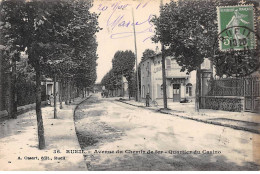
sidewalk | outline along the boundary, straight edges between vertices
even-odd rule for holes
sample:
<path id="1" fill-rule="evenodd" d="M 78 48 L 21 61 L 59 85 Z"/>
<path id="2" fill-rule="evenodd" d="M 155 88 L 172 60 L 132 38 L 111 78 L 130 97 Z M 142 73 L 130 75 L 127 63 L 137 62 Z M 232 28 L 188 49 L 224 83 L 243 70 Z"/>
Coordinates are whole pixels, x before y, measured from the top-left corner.
<path id="1" fill-rule="evenodd" d="M 21 170 L 53 171 L 56 170 L 62 171 L 69 170 L 87 170 L 84 160 L 83 155 L 79 153 L 66 153 L 66 150 L 81 150 L 78 141 L 75 130 L 73 115 L 75 107 L 86 98 L 78 98 L 70 105 L 63 104 L 63 109 L 59 110 L 59 105 L 57 105 L 57 113 L 58 119 L 53 119 L 53 107 L 49 106 L 42 108 L 42 113 L 43 119 L 46 148 L 42 150 L 38 149 L 37 123 L 35 110 L 30 111 L 18 116 L 18 119 L 5 120 L 0 123 L 0 170 L 10 171 Z M 54 150 L 60 150 L 62 153 L 54 153 Z"/>
<path id="2" fill-rule="evenodd" d="M 256 113 L 244 112 L 231 112 L 218 110 L 202 109 L 201 108 L 200 112 L 195 112 L 195 104 L 194 102 L 188 103 L 183 103 L 173 102 L 168 100 L 168 108 L 171 110 L 160 109 L 163 108 L 163 101 L 161 100 L 157 101 L 158 105 L 158 106 L 151 105 L 150 107 L 145 107 L 145 102 L 137 102 L 134 100 L 117 100 L 124 103 L 148 109 L 157 111 L 166 114 L 170 114 L 179 117 L 207 123 L 217 125 L 228 127 L 240 130 L 243 130 L 255 133 L 260 134 L 260 115 Z"/>

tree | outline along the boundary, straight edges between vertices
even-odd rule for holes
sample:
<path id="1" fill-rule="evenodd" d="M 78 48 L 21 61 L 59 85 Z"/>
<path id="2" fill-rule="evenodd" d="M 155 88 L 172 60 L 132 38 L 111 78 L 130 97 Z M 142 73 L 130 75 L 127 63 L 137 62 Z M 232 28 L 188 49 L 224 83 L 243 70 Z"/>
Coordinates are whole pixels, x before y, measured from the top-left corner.
<path id="1" fill-rule="evenodd" d="M 152 57 L 156 55 L 155 51 L 150 49 L 146 49 L 143 53 L 143 55 L 141 59 L 141 62 L 145 60 L 147 58 Z"/>
<path id="2" fill-rule="evenodd" d="M 64 1 L 58 0 L 56 1 L 30 1 L 26 3 L 27 23 L 26 28 L 28 32 L 26 37 L 27 45 L 27 51 L 30 64 L 33 66 L 36 72 L 36 89 L 37 93 L 36 102 L 36 109 L 38 128 L 39 148 L 42 149 L 45 147 L 44 132 L 41 111 L 41 76 L 47 73 L 46 70 L 52 70 L 50 74 L 56 75 L 58 73 L 57 68 L 63 73 L 67 74 L 66 78 L 67 90 L 67 96 L 69 91 L 69 78 L 73 77 L 73 70 L 77 69 L 77 65 L 81 65 L 88 64 L 86 52 L 90 52 L 93 56 L 96 50 L 85 46 L 93 43 L 94 34 L 98 31 L 97 22 L 97 15 L 89 13 L 90 4 L 85 1 Z M 86 77 L 82 77 L 82 81 L 86 80 Z M 92 56 L 90 60 L 94 60 Z M 96 45 L 93 44 L 95 49 Z"/>
<path id="3" fill-rule="evenodd" d="M 67 22 L 70 18 L 69 17 L 67 8 L 68 6 L 64 0 L 64 2 L 60 1 L 30 1 L 26 3 L 26 11 L 27 15 L 26 22 L 27 20 L 26 27 L 27 31 L 26 40 L 27 52 L 30 64 L 34 67 L 36 74 L 36 110 L 38 130 L 39 149 L 43 149 L 45 146 L 44 130 L 42 117 L 41 106 L 41 78 L 45 71 L 46 66 L 48 65 L 48 61 L 52 59 L 54 54 L 63 46 L 63 38 L 58 36 L 65 34 L 60 32 L 64 31 L 62 27 L 66 26 Z"/>
<path id="4" fill-rule="evenodd" d="M 121 81 L 117 74 L 115 73 L 113 69 L 109 69 L 111 70 L 102 78 L 101 83 L 102 85 L 106 87 L 107 90 L 113 90 L 111 91 L 118 89 L 122 88 L 121 87 Z"/>
<path id="5" fill-rule="evenodd" d="M 195 70 L 197 71 L 196 82 L 196 110 L 198 111 L 199 107 L 200 87 L 201 82 L 200 73 L 200 66 L 204 59 L 205 58 L 209 58 L 213 61 L 214 53 L 212 48 L 214 44 L 216 36 L 218 36 L 216 6 L 223 5 L 234 4 L 234 1 L 225 2 L 214 0 L 212 1 L 183 1 L 175 2 L 173 1 L 169 3 L 164 5 L 161 9 L 161 13 L 159 17 L 154 17 L 153 21 L 155 25 L 156 33 L 154 37 L 153 36 L 153 41 L 158 42 L 162 42 L 164 46 L 168 47 L 165 51 L 167 55 L 170 55 L 174 57 L 179 65 L 182 67 L 182 71 L 186 70 L 188 74 L 189 73 Z M 213 62 L 218 69 L 219 67 L 218 63 L 217 65 L 215 59 Z M 226 74 L 226 69 L 222 68 L 221 71 Z M 222 52 L 221 56 L 226 56 L 226 54 Z"/>
<path id="6" fill-rule="evenodd" d="M 214 22 L 216 18 L 214 1 L 210 2 L 200 1 L 182 1 L 178 3 L 176 2 L 171 2 L 162 7 L 160 17 L 154 18 L 154 22 L 156 26 L 156 36 L 152 39 L 156 42 L 161 41 L 164 45 L 170 47 L 164 51 L 168 55 L 172 55 L 176 59 L 178 64 L 182 67 L 182 71 L 188 70 L 188 73 L 194 70 L 197 70 L 196 87 L 196 108 L 198 109 L 199 98 L 200 94 L 200 66 L 207 54 L 210 49 L 208 49 L 213 43 L 211 45 L 212 39 L 212 35 L 216 34 L 217 28 Z M 202 31 L 207 31 L 207 37 Z"/>
<path id="7" fill-rule="evenodd" d="M 105 89 L 111 90 L 115 90 L 119 89 L 123 90 L 122 85 L 122 76 L 126 77 L 126 78 L 128 82 L 129 98 L 131 94 L 132 93 L 136 90 L 135 83 L 134 71 L 135 61 L 135 55 L 132 51 L 128 50 L 124 51 L 118 51 L 116 52 L 112 61 L 112 68 L 102 79 L 101 84 L 107 88 Z"/>
<path id="8" fill-rule="evenodd" d="M 5 64 L 5 69 L 2 71 L 8 74 L 7 80 L 8 78 L 8 110 L 9 118 L 17 118 L 17 102 L 16 97 L 17 99 L 16 86 L 16 62 L 20 60 L 20 53 L 25 50 L 24 35 L 25 31 L 24 28 L 25 20 L 24 22 L 25 15 L 24 11 L 25 5 L 25 1 L 21 0 L 13 0 L 15 1 L 3 0 L 0 5 L 0 17 L 1 15 L 0 24 L 1 32 L 0 45 L 4 46 L 1 53 L 1 63 Z"/>
<path id="9" fill-rule="evenodd" d="M 125 50 L 127 51 L 118 51 L 116 52 L 112 61 L 114 72 L 125 76 L 127 80 L 128 79 L 131 77 L 131 74 L 133 70 L 135 63 L 135 54 L 131 51 Z"/>
<path id="10" fill-rule="evenodd" d="M 56 78 L 62 79 L 66 77 L 67 91 L 71 100 L 71 89 L 75 83 L 80 87 L 91 87 L 95 83 L 96 77 L 96 61 L 97 57 L 96 52 L 97 46 L 95 34 L 99 29 L 97 20 L 98 15 L 94 13 L 90 13 L 89 10 L 92 5 L 92 1 L 74 0 L 63 1 L 61 0 L 51 1 L 31 0 L 33 1 L 13 0 L 5 0 L 1 2 L 1 20 L 0 24 L 1 30 L 1 66 L 3 62 L 8 69 L 12 68 L 12 78 L 15 79 L 16 71 L 15 63 L 20 57 L 20 53 L 25 50 L 28 55 L 29 62 L 34 69 L 36 85 L 36 110 L 38 131 L 39 149 L 43 149 L 45 146 L 44 131 L 41 110 L 41 81 L 43 76 L 52 77 L 56 82 Z M 11 91 L 12 96 L 16 90 L 12 86 L 17 83 L 13 79 L 9 84 Z M 54 118 L 57 118 L 56 109 L 54 109 Z M 1 67 L 1 76 L 2 74 L 2 65 Z M 10 112 L 14 111 L 10 108 Z M 13 95 L 10 100 L 13 100 Z M 8 102 L 13 104 L 14 102 Z"/>
<path id="11" fill-rule="evenodd" d="M 113 67 L 113 71 L 116 75 L 125 76 L 128 82 L 128 84 L 130 84 L 132 79 L 135 63 L 135 54 L 131 51 L 125 50 L 127 51 L 118 51 L 116 52 L 112 61 Z"/>
<path id="12" fill-rule="evenodd" d="M 92 4 L 86 1 L 80 0 L 82 1 L 74 1 L 72 8 L 74 15 L 74 20 L 72 20 L 68 26 L 69 30 L 70 46 L 72 50 L 71 53 L 72 60 L 74 64 L 71 69 L 71 73 L 73 74 L 73 80 L 76 86 L 81 89 L 82 92 L 84 92 L 84 89 L 93 87 L 97 77 L 96 72 L 96 68 L 97 64 L 96 61 L 98 57 L 96 53 L 97 49 L 97 45 L 95 33 L 96 33 L 101 29 L 98 25 L 98 15 L 94 13 L 90 13 L 89 9 Z"/>
<path id="13" fill-rule="evenodd" d="M 128 85 L 129 89 L 129 100 L 131 96 L 132 97 L 136 96 L 137 91 L 138 93 L 137 88 L 137 79 L 136 70 L 135 73 L 134 71 L 131 79 Z M 139 85 L 138 84 L 139 88 L 139 91 L 141 91 L 141 82 L 139 79 Z M 141 72 L 139 66 L 138 68 L 138 72 L 139 73 Z M 140 75 L 138 74 L 139 78 L 140 80 Z"/>

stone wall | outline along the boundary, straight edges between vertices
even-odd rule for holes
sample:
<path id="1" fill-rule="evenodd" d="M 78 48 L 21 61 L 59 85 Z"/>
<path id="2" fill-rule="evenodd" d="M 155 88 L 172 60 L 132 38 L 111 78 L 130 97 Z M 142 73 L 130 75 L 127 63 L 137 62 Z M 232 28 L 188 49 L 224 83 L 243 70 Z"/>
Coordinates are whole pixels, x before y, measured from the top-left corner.
<path id="1" fill-rule="evenodd" d="M 201 97 L 201 109 L 207 109 L 220 110 L 236 112 L 240 112 L 244 110 L 244 99 L 243 97 L 225 96 L 203 96 L 205 97 Z"/>

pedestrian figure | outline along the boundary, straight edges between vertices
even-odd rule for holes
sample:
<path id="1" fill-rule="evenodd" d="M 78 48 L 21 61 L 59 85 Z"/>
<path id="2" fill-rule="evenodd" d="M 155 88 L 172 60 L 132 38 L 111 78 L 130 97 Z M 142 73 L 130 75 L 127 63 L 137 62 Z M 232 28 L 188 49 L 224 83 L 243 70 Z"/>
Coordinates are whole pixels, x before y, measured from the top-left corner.
<path id="1" fill-rule="evenodd" d="M 146 107 L 149 107 L 149 100 L 151 99 L 149 93 L 147 93 L 146 96 Z"/>
<path id="2" fill-rule="evenodd" d="M 50 105 L 51 105 L 50 100 L 50 95 L 47 95 L 47 104 Z"/>
<path id="3" fill-rule="evenodd" d="M 50 106 L 53 106 L 54 101 L 54 97 L 52 93 L 50 96 Z"/>

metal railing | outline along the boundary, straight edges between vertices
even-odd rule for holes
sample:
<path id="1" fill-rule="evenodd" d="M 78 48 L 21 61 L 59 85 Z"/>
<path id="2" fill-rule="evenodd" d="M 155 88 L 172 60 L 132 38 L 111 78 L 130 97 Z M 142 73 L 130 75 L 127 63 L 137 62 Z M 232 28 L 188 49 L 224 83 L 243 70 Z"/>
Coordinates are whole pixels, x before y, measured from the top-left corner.
<path id="1" fill-rule="evenodd" d="M 209 91 L 207 95 L 210 96 L 251 96 L 260 97 L 259 81 L 259 77 L 246 77 L 242 78 L 230 78 L 220 79 L 216 79 L 209 81 Z"/>

